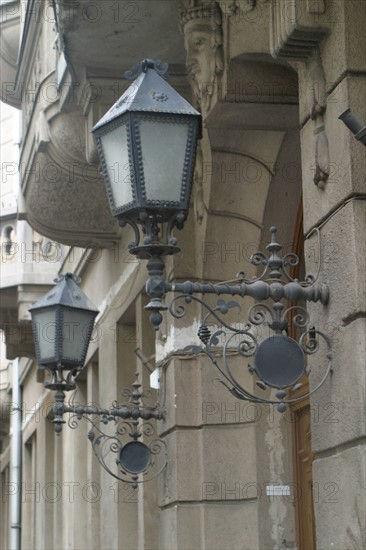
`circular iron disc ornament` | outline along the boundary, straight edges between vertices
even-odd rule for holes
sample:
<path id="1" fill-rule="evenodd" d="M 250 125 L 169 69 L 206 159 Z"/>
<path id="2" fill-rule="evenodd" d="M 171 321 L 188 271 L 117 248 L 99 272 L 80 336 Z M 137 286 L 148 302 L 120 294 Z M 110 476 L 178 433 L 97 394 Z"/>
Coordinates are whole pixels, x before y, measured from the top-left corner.
<path id="1" fill-rule="evenodd" d="M 151 461 L 151 452 L 148 446 L 142 442 L 136 441 L 131 441 L 122 447 L 119 456 L 119 463 L 123 469 L 132 474 L 138 474 L 144 472 L 148 467 Z"/>
<path id="2" fill-rule="evenodd" d="M 305 372 L 305 360 L 303 351 L 297 342 L 293 339 L 287 336 L 281 335 L 274 335 L 267 338 L 259 344 L 258 349 L 255 355 L 255 368 L 256 372 L 262 381 L 269 386 L 275 388 L 285 388 L 291 386 L 297 382 Z"/>

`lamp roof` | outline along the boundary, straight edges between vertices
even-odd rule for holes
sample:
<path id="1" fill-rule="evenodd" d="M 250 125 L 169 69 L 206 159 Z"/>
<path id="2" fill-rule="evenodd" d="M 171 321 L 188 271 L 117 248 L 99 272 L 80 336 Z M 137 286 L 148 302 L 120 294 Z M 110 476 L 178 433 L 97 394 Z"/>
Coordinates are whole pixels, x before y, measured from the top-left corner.
<path id="1" fill-rule="evenodd" d="M 136 79 L 123 94 L 118 100 L 98 122 L 92 130 L 93 132 L 106 124 L 128 112 L 164 113 L 171 114 L 191 115 L 201 117 L 200 113 L 187 101 L 161 76 L 167 73 L 167 65 L 161 66 L 160 61 L 156 61 L 147 59 L 135 66 L 139 74 Z M 132 71 L 126 71 L 125 76 L 131 80 Z"/>
<path id="2" fill-rule="evenodd" d="M 76 283 L 73 274 L 67 273 L 59 279 L 56 279 L 57 284 L 28 310 L 31 312 L 37 310 L 59 305 L 80 310 L 89 311 L 97 314 L 98 312 L 93 304 Z"/>

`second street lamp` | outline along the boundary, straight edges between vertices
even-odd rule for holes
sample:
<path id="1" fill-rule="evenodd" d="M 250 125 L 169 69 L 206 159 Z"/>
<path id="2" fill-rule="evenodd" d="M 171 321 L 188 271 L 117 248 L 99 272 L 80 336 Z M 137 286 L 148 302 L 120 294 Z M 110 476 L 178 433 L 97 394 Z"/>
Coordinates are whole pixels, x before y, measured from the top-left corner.
<path id="1" fill-rule="evenodd" d="M 67 273 L 55 282 L 59 283 L 29 309 L 31 313 L 37 360 L 38 364 L 48 370 L 52 377 L 47 386 L 52 389 L 63 385 L 66 390 L 74 388 L 73 376 L 83 367 L 96 317 L 98 312 L 90 301 L 77 284 L 71 273 Z M 67 378 L 64 377 L 64 371 L 68 372 Z"/>
<path id="2" fill-rule="evenodd" d="M 46 368 L 51 378 L 44 383 L 47 389 L 55 391 L 55 402 L 53 408 L 53 423 L 56 434 L 61 434 L 65 414 L 69 415 L 68 426 L 75 429 L 82 418 L 90 424 L 88 435 L 95 455 L 104 469 L 115 478 L 137 487 L 138 483 L 152 479 L 164 468 L 167 460 L 166 446 L 164 442 L 155 436 L 155 430 L 151 420 L 160 420 L 164 418 L 163 406 L 158 402 L 153 406 L 144 405 L 144 398 L 148 395 L 141 388 L 137 373 L 131 389 L 124 389 L 123 394 L 128 396 L 128 400 L 123 403 L 114 402 L 110 407 L 102 407 L 94 405 L 75 405 L 73 401 L 65 403 L 65 393 L 76 388 L 76 377 L 84 365 L 97 311 L 80 288 L 70 272 L 56 280 L 57 284 L 30 309 L 38 365 L 42 368 Z M 161 455 L 161 461 L 157 463 L 157 455 Z M 145 441 L 140 441 L 143 434 Z"/>

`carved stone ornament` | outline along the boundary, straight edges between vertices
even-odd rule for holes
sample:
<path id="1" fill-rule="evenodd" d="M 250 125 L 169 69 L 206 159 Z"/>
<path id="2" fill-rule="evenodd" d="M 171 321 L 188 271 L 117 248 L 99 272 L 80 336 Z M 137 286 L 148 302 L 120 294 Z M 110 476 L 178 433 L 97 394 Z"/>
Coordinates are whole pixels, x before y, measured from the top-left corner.
<path id="1" fill-rule="evenodd" d="M 195 191 L 194 202 L 194 207 L 195 219 L 201 225 L 207 208 L 204 201 L 203 194 L 203 152 L 200 143 L 199 143 L 197 148 L 195 169 L 194 174 L 194 187 Z"/>
<path id="2" fill-rule="evenodd" d="M 217 78 L 223 71 L 223 47 L 222 24 L 222 14 L 219 4 L 213 1 L 209 2 L 201 0 L 181 0 L 180 18 L 182 31 L 184 35 L 187 56 L 186 60 L 188 75 L 192 88 L 196 105 L 206 112 L 210 111 L 212 107 L 212 102 L 217 90 Z"/>
<path id="3" fill-rule="evenodd" d="M 310 76 L 308 92 L 308 104 L 310 117 L 314 122 L 315 150 L 315 160 L 314 183 L 322 189 L 329 178 L 329 148 L 327 136 L 325 131 L 324 116 L 326 109 L 326 85 L 324 71 L 320 59 L 317 58 L 315 66 L 311 72 Z"/>
<path id="4" fill-rule="evenodd" d="M 223 13 L 230 17 L 240 12 L 244 13 L 248 13 L 253 10 L 256 6 L 256 0 L 219 0 L 220 6 Z"/>

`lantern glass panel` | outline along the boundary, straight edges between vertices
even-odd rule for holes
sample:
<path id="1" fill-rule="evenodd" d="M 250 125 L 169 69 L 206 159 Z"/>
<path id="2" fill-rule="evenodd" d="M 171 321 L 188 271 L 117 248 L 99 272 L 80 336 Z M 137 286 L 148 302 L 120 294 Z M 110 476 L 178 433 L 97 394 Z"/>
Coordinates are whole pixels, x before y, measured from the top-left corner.
<path id="1" fill-rule="evenodd" d="M 56 359 L 56 350 L 57 344 L 56 340 L 58 336 L 56 324 L 56 309 L 57 308 L 34 312 L 33 315 L 34 319 L 33 326 L 36 332 L 36 337 L 38 344 L 39 353 L 38 362 L 41 363 L 48 359 Z"/>
<path id="2" fill-rule="evenodd" d="M 128 128 L 126 124 L 122 124 L 111 131 L 105 134 L 100 137 L 105 160 L 105 164 L 109 182 L 111 189 L 115 208 L 119 208 L 127 205 L 133 201 L 132 186 L 128 152 Z"/>
<path id="3" fill-rule="evenodd" d="M 181 202 L 181 190 L 189 128 L 189 123 L 183 123 L 171 121 L 167 122 L 155 120 L 142 120 L 140 123 L 140 131 L 146 198 L 149 201 L 164 201 Z"/>
<path id="4" fill-rule="evenodd" d="M 83 364 L 89 342 L 89 337 L 94 323 L 95 313 L 83 311 L 76 309 L 70 309 L 62 308 L 62 328 L 63 332 L 61 357 L 63 362 L 71 361 L 79 364 Z"/>

